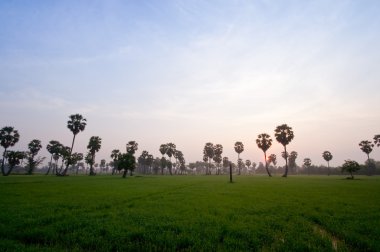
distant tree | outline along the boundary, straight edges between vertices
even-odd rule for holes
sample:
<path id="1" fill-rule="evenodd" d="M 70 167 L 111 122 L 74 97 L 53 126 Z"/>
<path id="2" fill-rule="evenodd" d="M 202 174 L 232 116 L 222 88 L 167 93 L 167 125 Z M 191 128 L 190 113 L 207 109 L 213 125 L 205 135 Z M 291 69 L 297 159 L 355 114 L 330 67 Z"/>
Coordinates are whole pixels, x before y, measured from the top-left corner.
<path id="1" fill-rule="evenodd" d="M 273 177 L 272 176 L 268 168 L 268 164 L 267 160 L 266 151 L 270 148 L 272 144 L 272 140 L 268 134 L 264 133 L 260 134 L 259 133 L 257 140 L 256 138 L 256 142 L 257 146 L 264 152 L 265 166 L 265 168 L 269 177 Z"/>
<path id="2" fill-rule="evenodd" d="M 287 145 L 293 140 L 294 136 L 293 129 L 286 124 L 282 124 L 282 125 L 276 127 L 275 132 L 275 137 L 278 142 L 282 144 L 284 148 L 284 152 L 287 153 L 286 148 Z M 287 154 L 285 159 L 286 163 L 285 172 L 283 175 L 283 177 L 287 177 L 288 173 L 288 165 Z"/>
<path id="3" fill-rule="evenodd" d="M 27 157 L 28 164 L 27 167 L 28 167 L 27 172 L 28 175 L 31 175 L 36 167 L 45 159 L 43 158 L 39 158 L 36 160 L 35 161 L 35 157 L 38 153 L 42 147 L 41 142 L 41 141 L 37 139 L 33 139 L 28 145 L 29 152 L 26 153 Z"/>
<path id="4" fill-rule="evenodd" d="M 235 143 L 234 148 L 236 153 L 238 154 L 238 160 L 240 159 L 240 155 L 244 150 L 244 146 L 242 142 L 238 141 L 236 142 Z M 242 174 L 241 173 L 241 166 L 238 166 L 238 175 Z"/>
<path id="5" fill-rule="evenodd" d="M 46 147 L 47 151 L 51 154 L 51 158 L 49 163 L 49 167 L 45 175 L 48 175 L 50 171 L 53 164 L 52 162 L 55 155 L 58 155 L 58 159 L 59 157 L 60 149 L 62 145 L 61 144 L 59 141 L 51 140 L 47 146 Z"/>
<path id="6" fill-rule="evenodd" d="M 126 146 L 126 150 L 128 154 L 129 153 L 133 155 L 135 154 L 135 153 L 138 149 L 138 143 L 135 141 L 129 141 Z"/>
<path id="7" fill-rule="evenodd" d="M 255 174 L 255 169 L 257 164 L 255 162 L 251 162 L 253 163 L 251 164 L 253 173 Z"/>
<path id="8" fill-rule="evenodd" d="M 113 149 L 115 150 L 112 150 L 110 157 L 112 158 L 113 162 L 112 176 L 114 174 L 116 169 L 117 169 L 117 161 L 120 154 L 120 151 L 117 149 Z"/>
<path id="9" fill-rule="evenodd" d="M 167 168 L 168 167 L 170 175 L 172 175 L 172 165 L 171 158 L 174 154 L 176 150 L 176 145 L 173 143 L 167 143 L 167 148 L 166 155 L 168 155 L 170 163 L 170 166 L 168 162 L 167 164 L 168 164 Z"/>
<path id="10" fill-rule="evenodd" d="M 211 143 L 209 142 L 205 144 L 203 152 L 204 156 L 205 159 L 205 157 L 207 158 L 206 160 L 204 159 L 205 162 L 208 162 L 208 168 L 206 168 L 206 175 L 210 175 L 211 173 L 211 161 L 213 158 L 215 154 L 214 151 L 214 145 Z"/>
<path id="11" fill-rule="evenodd" d="M 93 166 L 95 162 L 95 158 L 96 152 L 98 152 L 100 150 L 101 146 L 101 138 L 98 136 L 92 136 L 89 141 L 88 145 L 87 146 L 88 151 L 89 149 L 90 157 L 93 159 L 90 163 L 89 161 L 90 169 L 90 176 L 96 175 L 96 173 L 94 171 L 94 170 Z"/>
<path id="12" fill-rule="evenodd" d="M 149 154 L 146 159 L 145 162 L 145 163 L 147 166 L 149 170 L 149 174 L 150 173 L 154 162 L 154 156 L 151 154 Z"/>
<path id="13" fill-rule="evenodd" d="M 3 173 L 3 176 L 8 176 L 11 172 L 15 166 L 19 165 L 21 162 L 26 156 L 24 152 L 18 151 L 7 151 L 5 159 L 6 157 L 9 167 L 9 168 L 7 172 Z"/>
<path id="14" fill-rule="evenodd" d="M 332 160 L 333 156 L 330 151 L 324 151 L 322 154 L 322 156 L 327 163 L 328 165 L 328 176 L 330 175 L 330 171 L 329 162 L 330 161 Z"/>
<path id="15" fill-rule="evenodd" d="M 118 159 L 117 166 L 118 170 L 123 170 L 123 178 L 126 178 L 127 172 L 130 171 L 132 176 L 132 172 L 135 168 L 136 163 L 136 159 L 135 158 L 131 152 L 126 152 L 128 153 L 120 154 Z"/>
<path id="16" fill-rule="evenodd" d="M 360 148 L 363 152 L 367 154 L 367 160 L 368 164 L 370 163 L 370 159 L 369 155 L 372 151 L 374 146 L 371 141 L 365 140 L 359 143 Z M 368 175 L 371 175 L 371 171 L 370 166 L 366 167 L 368 168 Z"/>
<path id="17" fill-rule="evenodd" d="M 85 163 L 91 167 L 93 167 L 94 163 L 94 158 L 91 152 L 87 152 L 87 153 L 84 159 L 85 159 Z M 86 173 L 87 175 L 87 172 Z"/>
<path id="18" fill-rule="evenodd" d="M 311 164 L 311 159 L 309 158 L 305 158 L 303 162 L 305 164 L 303 164 L 305 169 L 307 169 L 308 174 L 311 172 L 309 172 Z"/>
<path id="19" fill-rule="evenodd" d="M 353 173 L 354 173 L 360 169 L 360 165 L 355 161 L 349 160 L 345 160 L 344 164 L 342 166 L 342 172 L 349 172 L 351 176 L 350 179 L 354 179 Z"/>
<path id="20" fill-rule="evenodd" d="M 222 165 L 225 171 L 227 171 L 228 167 L 229 169 L 230 162 L 228 158 L 229 157 L 223 157 L 222 161 Z"/>
<path id="21" fill-rule="evenodd" d="M 294 172 L 296 172 L 297 167 L 296 160 L 297 156 L 298 158 L 298 153 L 296 151 L 292 151 L 288 157 L 289 163 L 289 169 Z"/>
<path id="22" fill-rule="evenodd" d="M 5 176 L 9 175 L 10 172 L 6 172 L 5 169 L 4 164 L 5 166 L 6 153 L 8 148 L 14 146 L 19 140 L 20 136 L 17 130 L 16 130 L 12 127 L 8 126 L 4 126 L 0 131 L 0 143 L 1 145 L 4 149 L 1 167 L 1 171 L 4 177 Z"/>
<path id="23" fill-rule="evenodd" d="M 275 167 L 277 163 L 277 158 L 275 154 L 270 154 L 268 158 L 268 165 L 270 165 L 270 163 L 274 163 L 273 164 Z"/>
<path id="24" fill-rule="evenodd" d="M 105 159 L 101 159 L 100 166 L 101 171 L 105 171 L 104 170 L 106 166 L 106 160 Z"/>
<path id="25" fill-rule="evenodd" d="M 380 147 L 380 134 L 376 134 L 378 135 L 375 135 L 373 139 L 374 139 L 374 144 L 378 147 Z"/>
<path id="26" fill-rule="evenodd" d="M 71 154 L 70 163 L 73 167 L 74 168 L 76 168 L 76 174 L 78 174 L 79 167 L 79 165 L 80 167 L 79 162 L 83 160 L 83 158 L 84 158 L 82 153 L 79 153 L 75 152 Z M 84 167 L 84 164 L 83 165 Z"/>
<path id="27" fill-rule="evenodd" d="M 214 154 L 213 161 L 216 163 L 217 167 L 217 173 L 219 176 L 220 172 L 221 164 L 223 159 L 222 156 L 223 150 L 223 146 L 221 144 L 217 144 L 215 145 L 214 146 Z"/>
<path id="28" fill-rule="evenodd" d="M 165 167 L 166 169 L 167 161 L 166 159 L 163 155 L 160 161 L 161 173 L 162 176 L 164 172 Z"/>
<path id="29" fill-rule="evenodd" d="M 84 131 L 86 124 L 86 120 L 82 115 L 78 114 L 74 114 L 69 116 L 69 121 L 67 122 L 67 126 L 69 130 L 73 133 L 73 138 L 71 147 L 68 154 L 71 156 L 73 149 L 76 136 L 79 132 Z M 60 173 L 57 175 L 64 176 L 65 176 L 67 172 L 70 162 L 68 162 L 66 163 L 66 167 L 63 172 L 64 173 Z M 68 157 L 67 161 L 68 159 L 69 161 L 70 157 Z"/>
<path id="30" fill-rule="evenodd" d="M 245 162 L 245 164 L 248 170 L 249 170 L 249 169 L 251 165 L 251 161 L 247 159 Z"/>

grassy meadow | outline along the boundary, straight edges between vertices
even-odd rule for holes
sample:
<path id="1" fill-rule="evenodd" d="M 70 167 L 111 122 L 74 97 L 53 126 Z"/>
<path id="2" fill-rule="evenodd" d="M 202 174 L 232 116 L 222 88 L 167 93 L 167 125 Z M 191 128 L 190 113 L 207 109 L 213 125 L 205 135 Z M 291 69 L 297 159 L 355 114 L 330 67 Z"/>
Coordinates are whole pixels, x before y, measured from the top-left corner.
<path id="1" fill-rule="evenodd" d="M 0 251 L 380 251 L 380 177 L 358 176 L 356 180 L 347 180 L 342 176 L 291 176 L 287 178 L 258 176 L 234 176 L 234 183 L 230 184 L 227 176 L 136 176 L 123 179 L 119 176 L 75 176 L 61 177 L 37 175 L 31 176 L 16 175 L 7 177 L 0 177 Z"/>

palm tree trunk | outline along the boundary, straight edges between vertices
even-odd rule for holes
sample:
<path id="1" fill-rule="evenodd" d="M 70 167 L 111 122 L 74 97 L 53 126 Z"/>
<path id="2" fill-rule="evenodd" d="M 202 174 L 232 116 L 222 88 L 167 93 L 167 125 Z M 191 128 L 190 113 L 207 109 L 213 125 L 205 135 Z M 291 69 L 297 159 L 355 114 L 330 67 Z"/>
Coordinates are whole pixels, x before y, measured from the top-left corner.
<path id="1" fill-rule="evenodd" d="M 1 171 L 3 176 L 7 176 L 4 168 L 5 164 L 5 159 L 6 149 L 5 147 L 3 154 L 2 162 L 1 167 Z"/>
<path id="2" fill-rule="evenodd" d="M 368 176 L 371 176 L 371 172 L 370 161 L 369 155 L 367 152 L 367 165 L 368 169 L 367 167 L 368 171 Z"/>
<path id="3" fill-rule="evenodd" d="M 264 152 L 265 160 L 265 167 L 269 177 L 272 177 L 271 173 L 269 172 L 268 165 L 267 161 L 266 152 Z"/>
<path id="4" fill-rule="evenodd" d="M 123 176 L 121 177 L 126 178 L 127 173 L 127 169 L 124 169 Z"/>
<path id="5" fill-rule="evenodd" d="M 328 165 L 328 176 L 330 176 L 330 172 L 329 161 L 327 161 Z"/>
<path id="6" fill-rule="evenodd" d="M 287 177 L 288 171 L 288 155 L 286 151 L 286 145 L 284 145 L 285 155 L 285 159 L 286 163 L 285 172 L 282 177 Z"/>
<path id="7" fill-rule="evenodd" d="M 239 161 L 240 159 L 240 153 L 238 153 L 238 175 L 241 175 L 241 165 Z"/>

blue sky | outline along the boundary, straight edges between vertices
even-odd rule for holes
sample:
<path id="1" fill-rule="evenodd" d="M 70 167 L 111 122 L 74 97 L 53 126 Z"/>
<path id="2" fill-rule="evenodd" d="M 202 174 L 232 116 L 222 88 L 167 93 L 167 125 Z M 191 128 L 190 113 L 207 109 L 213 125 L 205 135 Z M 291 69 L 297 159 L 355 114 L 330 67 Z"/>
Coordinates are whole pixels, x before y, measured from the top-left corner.
<path id="1" fill-rule="evenodd" d="M 103 146 L 98 156 L 108 160 L 110 151 L 115 148 L 123 149 L 127 140 L 139 141 L 140 151 L 145 149 L 157 156 L 160 143 L 174 142 L 184 154 L 187 161 L 201 160 L 203 147 L 206 142 L 221 143 L 224 147 L 224 154 L 235 161 L 236 157 L 233 148 L 234 141 L 241 141 L 247 146 L 241 157 L 257 162 L 262 161 L 262 153 L 255 144 L 256 135 L 266 132 L 273 136 L 275 126 L 286 123 L 294 128 L 295 138 L 288 148 L 299 152 L 298 165 L 308 156 L 314 164 L 324 164 L 321 154 L 326 149 L 334 154 L 333 165 L 339 165 L 348 157 L 364 163 L 365 156 L 358 147 L 359 142 L 380 133 L 379 100 L 380 64 L 380 1 L 361 1 L 172 1 L 0 1 L 0 112 L 2 125 L 12 125 L 21 132 L 21 140 L 14 148 L 25 149 L 28 142 L 35 138 L 41 139 L 45 145 L 53 138 L 69 145 L 72 133 L 65 127 L 69 114 L 81 113 L 88 119 L 88 127 L 77 138 L 76 151 L 84 152 L 89 138 L 95 134 L 103 139 Z M 280 156 L 281 146 L 275 143 L 269 152 Z M 380 160 L 380 150 L 376 147 L 371 156 Z"/>

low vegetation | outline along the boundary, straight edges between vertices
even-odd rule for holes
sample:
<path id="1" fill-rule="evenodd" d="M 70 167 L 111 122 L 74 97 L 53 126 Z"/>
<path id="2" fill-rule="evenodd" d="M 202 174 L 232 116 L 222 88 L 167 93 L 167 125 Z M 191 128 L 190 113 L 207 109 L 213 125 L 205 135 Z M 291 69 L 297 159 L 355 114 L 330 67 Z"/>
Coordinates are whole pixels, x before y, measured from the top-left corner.
<path id="1" fill-rule="evenodd" d="M 118 176 L 74 176 L 62 177 L 38 175 L 33 176 L 19 175 L 8 177 L 0 177 L 0 251 L 178 251 L 213 251 L 218 250 L 241 251 L 271 251 L 380 251 L 380 177 L 357 176 L 355 180 L 346 181 L 345 176 L 292 176 L 285 180 L 277 176 L 270 178 L 266 176 L 236 176 L 233 183 L 228 183 L 228 176 L 135 176 L 122 179 Z"/>

